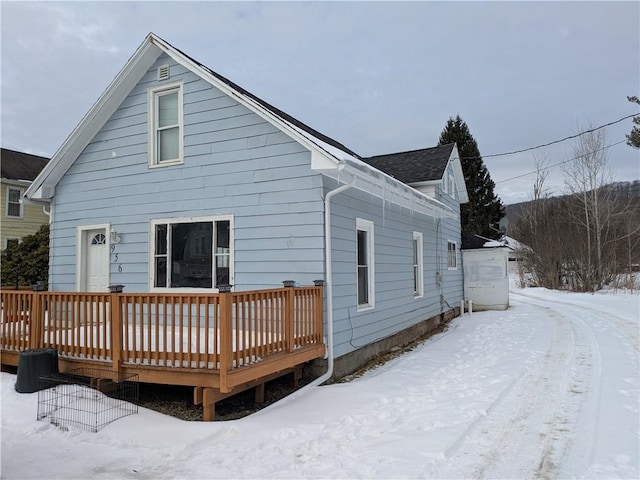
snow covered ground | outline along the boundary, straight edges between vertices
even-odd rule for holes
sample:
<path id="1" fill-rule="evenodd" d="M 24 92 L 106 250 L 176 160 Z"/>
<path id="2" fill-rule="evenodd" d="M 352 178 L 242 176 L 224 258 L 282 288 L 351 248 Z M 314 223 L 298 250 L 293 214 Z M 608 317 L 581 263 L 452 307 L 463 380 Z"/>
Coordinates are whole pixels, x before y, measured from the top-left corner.
<path id="1" fill-rule="evenodd" d="M 503 312 L 483 312 L 456 318 L 447 330 L 412 351 L 351 382 L 313 388 L 301 395 L 290 397 L 251 416 L 230 422 L 184 422 L 146 409 L 112 423 L 96 434 L 73 428 L 64 431 L 50 423 L 36 421 L 37 394 L 18 394 L 14 389 L 16 376 L 2 373 L 1 474 L 3 479 L 68 478 L 114 479 L 201 478 L 635 478 L 640 476 L 640 389 L 639 354 L 640 296 L 636 294 L 571 294 L 531 288 L 511 290 L 511 308 Z"/>

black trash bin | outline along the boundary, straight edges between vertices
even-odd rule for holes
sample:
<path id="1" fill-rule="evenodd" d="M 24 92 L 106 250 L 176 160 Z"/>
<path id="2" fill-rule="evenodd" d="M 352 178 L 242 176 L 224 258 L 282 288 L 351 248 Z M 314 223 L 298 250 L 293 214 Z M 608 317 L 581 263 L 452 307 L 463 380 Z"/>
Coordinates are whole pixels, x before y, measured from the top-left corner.
<path id="1" fill-rule="evenodd" d="M 21 352 L 19 359 L 17 379 L 15 386 L 15 390 L 20 393 L 32 393 L 49 387 L 49 385 L 40 381 L 40 377 L 59 372 L 58 361 L 58 354 L 57 350 L 51 348 L 30 349 Z"/>

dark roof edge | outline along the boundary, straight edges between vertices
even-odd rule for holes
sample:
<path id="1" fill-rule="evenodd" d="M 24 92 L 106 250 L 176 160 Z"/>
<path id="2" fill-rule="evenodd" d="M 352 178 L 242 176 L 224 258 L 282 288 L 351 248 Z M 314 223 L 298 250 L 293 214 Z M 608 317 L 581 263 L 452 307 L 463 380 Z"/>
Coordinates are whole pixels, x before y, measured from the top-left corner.
<path id="1" fill-rule="evenodd" d="M 14 153 L 20 155 L 32 157 L 39 159 L 44 160 L 48 162 L 51 158 L 45 156 L 32 154 L 27 152 L 10 149 L 2 147 L 0 149 L 0 153 L 3 152 L 9 152 Z"/>
<path id="2" fill-rule="evenodd" d="M 394 156 L 423 151 L 429 150 L 433 150 L 442 148 L 444 151 L 444 147 L 449 147 L 449 155 L 456 143 L 452 143 L 448 144 L 435 146 L 404 151 L 375 155 L 367 157 L 361 157 L 362 160 L 376 159 L 377 158 Z"/>
<path id="3" fill-rule="evenodd" d="M 325 135 L 309 126 L 283 111 L 274 106 L 213 70 L 163 39 L 164 43 L 165 42 L 186 58 L 201 67 L 205 69 L 219 80 L 240 93 L 247 96 L 286 121 L 307 132 L 320 140 L 353 156 L 359 159 L 362 157 L 341 143 Z"/>

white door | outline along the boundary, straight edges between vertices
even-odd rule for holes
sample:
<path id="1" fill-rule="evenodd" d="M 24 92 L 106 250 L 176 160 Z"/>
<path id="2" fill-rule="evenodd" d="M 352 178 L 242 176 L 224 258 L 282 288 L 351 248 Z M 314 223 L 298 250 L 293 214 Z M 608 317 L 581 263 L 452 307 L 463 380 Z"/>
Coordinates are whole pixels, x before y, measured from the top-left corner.
<path id="1" fill-rule="evenodd" d="M 84 260 L 85 264 L 85 281 L 84 283 L 85 291 L 92 292 L 104 292 L 108 291 L 108 270 L 109 266 L 108 259 L 108 248 L 107 243 L 106 230 L 88 230 L 85 237 L 86 245 Z"/>

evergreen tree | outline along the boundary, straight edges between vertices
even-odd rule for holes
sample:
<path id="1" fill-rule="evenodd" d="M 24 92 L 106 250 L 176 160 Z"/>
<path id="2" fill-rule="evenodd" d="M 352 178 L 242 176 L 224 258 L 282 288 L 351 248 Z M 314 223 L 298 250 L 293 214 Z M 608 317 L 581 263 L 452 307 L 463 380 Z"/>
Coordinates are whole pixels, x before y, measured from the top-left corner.
<path id="1" fill-rule="evenodd" d="M 635 116 L 631 119 L 634 125 L 631 132 L 626 136 L 628 145 L 634 147 L 632 148 L 640 149 L 640 116 Z M 640 99 L 635 96 L 628 96 L 627 99 L 631 102 L 640 105 Z"/>
<path id="2" fill-rule="evenodd" d="M 11 243 L 0 253 L 1 282 L 3 286 L 21 286 L 32 285 L 39 281 L 48 281 L 49 255 L 49 224 L 43 224 L 35 234 L 23 237 L 21 243 Z"/>
<path id="3" fill-rule="evenodd" d="M 495 239 L 500 237 L 498 231 L 499 222 L 504 215 L 504 208 L 499 198 L 494 192 L 495 184 L 492 180 L 487 169 L 482 160 L 476 141 L 470 133 L 466 124 L 460 117 L 450 118 L 440 136 L 438 146 L 456 142 L 461 159 L 461 163 L 470 202 L 461 205 L 461 225 L 463 231 Z"/>

